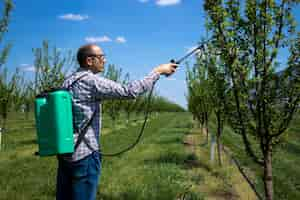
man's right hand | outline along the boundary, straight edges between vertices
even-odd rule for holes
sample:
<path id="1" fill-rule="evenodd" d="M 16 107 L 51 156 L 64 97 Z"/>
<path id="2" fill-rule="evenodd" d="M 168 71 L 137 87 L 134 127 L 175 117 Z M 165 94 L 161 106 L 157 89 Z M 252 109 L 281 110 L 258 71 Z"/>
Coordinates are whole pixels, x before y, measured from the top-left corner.
<path id="1" fill-rule="evenodd" d="M 168 63 L 166 64 L 162 64 L 158 66 L 155 69 L 154 67 L 154 71 L 158 72 L 159 74 L 168 76 L 172 74 L 177 70 L 175 69 L 179 66 L 177 64 L 173 63 Z"/>

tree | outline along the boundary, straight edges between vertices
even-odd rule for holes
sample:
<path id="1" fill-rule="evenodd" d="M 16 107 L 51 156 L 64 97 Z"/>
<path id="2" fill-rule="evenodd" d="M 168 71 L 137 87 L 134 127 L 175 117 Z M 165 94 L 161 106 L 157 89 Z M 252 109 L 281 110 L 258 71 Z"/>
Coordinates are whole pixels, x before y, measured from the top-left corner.
<path id="1" fill-rule="evenodd" d="M 125 100 L 123 101 L 122 102 L 122 107 L 126 114 L 126 122 L 128 125 L 130 118 L 132 111 L 133 113 L 135 102 L 132 100 Z M 123 84 L 128 84 L 130 81 L 130 77 L 129 73 L 126 73 L 125 77 L 123 81 Z"/>
<path id="2" fill-rule="evenodd" d="M 3 66 L 6 62 L 9 52 L 12 46 L 11 44 L 6 44 L 3 49 L 0 53 L 0 112 L 2 120 L 2 123 L 0 123 L 0 128 L 4 129 L 5 130 L 7 115 L 12 103 L 11 99 L 16 88 L 16 83 L 18 79 L 18 72 L 17 70 L 13 76 L 12 74 L 12 78 L 8 78 L 8 72 L 7 68 Z M 11 0 L 5 0 L 4 3 L 3 17 L 0 20 L 0 42 L 2 42 L 5 33 L 8 32 L 8 24 L 10 19 L 10 15 L 14 5 L 13 4 Z"/>
<path id="3" fill-rule="evenodd" d="M 72 52 L 73 51 L 69 51 L 65 54 L 56 47 L 53 47 L 52 54 L 49 50 L 49 41 L 43 41 L 42 47 L 33 49 L 34 56 L 35 78 L 35 93 L 37 94 L 43 91 L 50 90 L 48 89 L 60 87 L 70 69 L 71 69 L 76 65 L 75 58 Z"/>
<path id="4" fill-rule="evenodd" d="M 28 119 L 29 115 L 29 113 L 33 111 L 34 106 L 35 92 L 34 84 L 31 80 L 29 81 L 23 81 L 23 80 L 19 83 L 21 83 L 18 87 L 18 91 L 16 92 L 15 103 L 16 108 L 15 106 L 16 111 L 18 111 L 23 110 L 21 111 L 25 113 L 25 119 Z"/>
<path id="5" fill-rule="evenodd" d="M 209 116 L 211 112 L 211 107 L 209 99 L 209 86 L 208 73 L 206 65 L 201 58 L 197 57 L 196 63 L 192 69 L 192 70 L 187 69 L 187 78 L 186 80 L 188 88 L 188 107 L 189 111 L 193 114 L 198 121 L 202 131 L 205 130 L 207 141 L 207 145 L 208 143 L 208 126 Z"/>
<path id="6" fill-rule="evenodd" d="M 230 90 L 232 99 L 230 107 L 234 109 L 230 116 L 229 121 L 234 131 L 242 136 L 243 141 L 246 151 L 253 161 L 260 166 L 263 172 L 263 177 L 265 196 L 267 200 L 272 200 L 274 196 L 272 168 L 272 157 L 274 147 L 281 142 L 280 138 L 282 137 L 299 105 L 299 37 L 299 33 L 296 39 L 295 23 L 290 9 L 300 0 L 283 0 L 279 1 L 269 0 L 245 0 L 245 4 L 237 0 L 205 0 L 204 8 L 209 18 L 209 23 L 208 27 L 216 48 L 221 53 L 220 57 L 230 75 Z M 279 76 L 276 68 L 279 64 L 276 60 L 279 50 L 290 47 L 290 56 L 283 76 Z M 292 68 L 298 72 L 292 73 Z M 254 146 L 260 147 L 255 149 Z"/>
<path id="7" fill-rule="evenodd" d="M 218 55 L 217 51 L 211 43 L 207 43 L 206 47 L 203 52 L 203 56 L 199 58 L 203 60 L 203 65 L 199 67 L 206 67 L 208 72 L 208 82 L 209 88 L 208 93 L 209 101 L 211 104 L 212 110 L 216 118 L 217 130 L 216 134 L 217 142 L 218 162 L 220 166 L 222 165 L 221 158 L 221 137 L 223 130 L 224 125 L 226 118 L 226 112 L 227 98 L 228 100 L 227 94 L 229 86 L 228 79 L 228 75 L 226 71 L 225 67 Z"/>
<path id="8" fill-rule="evenodd" d="M 141 114 L 144 110 L 145 111 L 147 104 L 146 105 L 147 101 L 147 96 L 150 94 L 146 93 L 142 95 L 137 97 L 134 101 L 134 110 L 137 116 Z"/>
<path id="9" fill-rule="evenodd" d="M 117 117 L 120 115 L 120 111 L 122 107 L 121 100 L 108 100 L 103 103 L 104 108 L 104 112 L 108 114 L 112 120 L 113 126 L 114 128 Z M 119 69 L 112 64 L 109 64 L 106 72 L 103 76 L 111 80 L 121 83 L 122 69 Z"/>
<path id="10" fill-rule="evenodd" d="M 12 108 L 13 104 L 14 100 L 13 102 L 17 89 L 17 87 L 20 85 L 19 82 L 21 79 L 18 68 L 16 71 L 12 76 L 10 79 L 8 76 L 8 72 L 6 68 L 4 68 L 0 75 L 0 112 L 2 120 L 2 123 L 0 124 L 0 128 L 5 131 L 7 118 L 9 110 Z"/>
<path id="11" fill-rule="evenodd" d="M 185 110 L 181 107 L 175 103 L 172 102 L 164 97 L 160 96 L 154 96 L 152 106 L 152 110 L 156 112 L 156 113 L 163 112 L 184 112 Z"/>

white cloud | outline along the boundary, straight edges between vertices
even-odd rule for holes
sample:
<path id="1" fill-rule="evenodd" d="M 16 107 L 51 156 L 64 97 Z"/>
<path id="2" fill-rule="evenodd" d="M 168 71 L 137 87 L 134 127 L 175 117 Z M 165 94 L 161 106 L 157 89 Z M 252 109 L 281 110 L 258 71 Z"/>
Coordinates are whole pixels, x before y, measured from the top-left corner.
<path id="1" fill-rule="evenodd" d="M 35 67 L 33 65 L 25 64 L 21 64 L 20 66 L 22 71 L 29 72 L 35 72 Z"/>
<path id="2" fill-rule="evenodd" d="M 86 37 L 85 40 L 86 42 L 91 43 L 96 43 L 107 42 L 111 42 L 112 40 L 107 36 L 104 36 L 100 37 Z"/>
<path id="3" fill-rule="evenodd" d="M 85 40 L 86 42 L 91 43 L 96 43 L 111 42 L 113 41 L 111 38 L 105 35 L 104 36 L 98 37 L 86 37 Z M 125 43 L 128 41 L 124 38 L 126 37 L 121 36 L 117 36 L 119 37 L 116 37 L 114 41 L 116 42 L 117 43 Z"/>
<path id="4" fill-rule="evenodd" d="M 116 42 L 119 43 L 126 43 L 127 41 L 124 37 L 120 36 L 116 38 Z"/>
<path id="5" fill-rule="evenodd" d="M 88 19 L 89 17 L 88 15 L 84 15 L 76 14 L 69 13 L 69 14 L 60 15 L 59 18 L 65 20 L 78 21 L 82 21 Z"/>
<path id="6" fill-rule="evenodd" d="M 156 4 L 159 6 L 169 6 L 176 5 L 181 3 L 181 0 L 156 0 Z"/>

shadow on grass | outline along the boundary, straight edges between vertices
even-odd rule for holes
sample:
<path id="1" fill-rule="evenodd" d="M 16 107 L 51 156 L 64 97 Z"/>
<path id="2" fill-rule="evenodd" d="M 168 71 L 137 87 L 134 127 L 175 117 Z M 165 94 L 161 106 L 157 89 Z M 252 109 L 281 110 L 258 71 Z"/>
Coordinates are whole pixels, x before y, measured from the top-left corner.
<path id="1" fill-rule="evenodd" d="M 110 194 L 105 193 L 101 193 L 101 192 L 97 194 L 99 199 L 102 200 L 155 200 L 162 200 L 175 199 L 177 191 L 174 191 L 173 188 L 169 187 L 166 191 L 156 191 L 154 188 L 154 191 L 148 191 L 151 189 L 147 188 L 142 189 L 141 187 L 139 190 L 129 189 L 120 193 L 115 194 L 113 193 L 108 193 Z"/>
<path id="2" fill-rule="evenodd" d="M 207 164 L 203 162 L 200 161 L 195 154 L 192 153 L 187 156 L 187 157 L 184 161 L 184 167 L 188 169 L 196 168 L 200 168 L 204 169 L 209 172 L 211 171 L 211 167 Z"/>
<path id="3" fill-rule="evenodd" d="M 200 147 L 204 147 L 208 146 L 208 142 L 203 142 L 205 143 L 201 143 L 200 146 Z"/>
<path id="4" fill-rule="evenodd" d="M 208 143 L 207 142 L 199 144 L 194 144 L 187 141 L 182 141 L 182 144 L 186 146 L 191 146 L 200 147 L 204 147 L 208 146 Z"/>
<path id="5" fill-rule="evenodd" d="M 120 194 L 116 195 L 117 194 L 108 194 L 102 193 L 98 194 L 98 197 L 100 197 L 100 200 L 137 200 L 139 196 L 136 192 L 128 191 L 129 192 L 124 192 Z"/>
<path id="6" fill-rule="evenodd" d="M 35 125 L 32 125 L 28 126 L 20 126 L 12 128 L 8 128 L 7 131 L 7 133 L 25 133 L 33 131 L 35 131 Z"/>
<path id="7" fill-rule="evenodd" d="M 101 200 L 153 200 L 153 197 L 142 198 L 142 199 L 140 198 L 140 194 L 138 194 L 135 192 L 123 192 L 123 193 L 119 195 L 115 195 L 111 194 L 111 195 L 100 193 L 98 196 L 99 199 Z M 196 200 L 200 200 L 205 199 L 202 197 L 198 195 L 200 194 L 196 194 L 193 192 L 187 192 L 183 195 L 185 196 L 181 196 L 178 198 L 176 199 Z M 158 200 L 167 200 L 168 197 L 159 197 L 155 199 Z M 175 198 L 169 197 L 173 199 Z"/>
<path id="8" fill-rule="evenodd" d="M 296 155 L 300 155 L 300 149 L 299 145 L 297 145 L 293 143 L 289 142 L 284 149 L 286 151 L 289 153 Z"/>
<path id="9" fill-rule="evenodd" d="M 153 165 L 154 164 L 160 164 L 167 163 L 179 165 L 186 169 L 198 168 L 202 168 L 206 170 L 207 171 L 211 171 L 211 167 L 207 164 L 203 162 L 200 161 L 194 153 L 187 154 L 183 154 L 172 152 L 164 154 L 163 154 L 158 157 L 157 158 L 144 160 L 144 163 Z"/>
<path id="10" fill-rule="evenodd" d="M 37 140 L 35 139 L 31 139 L 27 140 L 23 140 L 17 143 L 20 145 L 24 146 L 28 145 L 37 144 Z"/>
<path id="11" fill-rule="evenodd" d="M 184 161 L 187 155 L 175 152 L 170 152 L 168 153 L 167 153 L 159 155 L 159 157 L 152 159 L 148 159 L 144 160 L 145 164 L 156 164 L 169 163 L 173 164 L 180 165 L 184 164 Z"/>
<path id="12" fill-rule="evenodd" d="M 232 200 L 237 200 L 241 198 L 231 189 L 229 191 L 221 189 L 220 189 L 218 190 L 217 190 L 214 192 L 213 197 L 217 199 Z"/>
<path id="13" fill-rule="evenodd" d="M 182 139 L 179 137 L 171 137 L 169 138 L 163 138 L 158 141 L 157 144 L 167 144 L 165 145 L 170 144 L 180 144 L 182 143 Z"/>
<path id="14" fill-rule="evenodd" d="M 174 127 L 175 128 L 182 128 L 191 129 L 193 127 L 193 123 L 184 121 L 184 122 L 177 123 Z"/>

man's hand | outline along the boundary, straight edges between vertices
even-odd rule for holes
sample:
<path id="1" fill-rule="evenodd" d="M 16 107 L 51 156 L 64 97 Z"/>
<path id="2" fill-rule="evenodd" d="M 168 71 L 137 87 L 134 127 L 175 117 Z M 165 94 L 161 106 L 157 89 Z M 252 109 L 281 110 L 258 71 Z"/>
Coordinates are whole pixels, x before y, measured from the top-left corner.
<path id="1" fill-rule="evenodd" d="M 177 70 L 175 69 L 179 66 L 177 64 L 173 63 L 169 63 L 167 64 L 162 64 L 158 66 L 155 69 L 154 67 L 154 71 L 158 72 L 159 74 L 168 76 L 172 74 Z"/>

